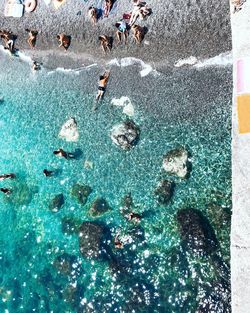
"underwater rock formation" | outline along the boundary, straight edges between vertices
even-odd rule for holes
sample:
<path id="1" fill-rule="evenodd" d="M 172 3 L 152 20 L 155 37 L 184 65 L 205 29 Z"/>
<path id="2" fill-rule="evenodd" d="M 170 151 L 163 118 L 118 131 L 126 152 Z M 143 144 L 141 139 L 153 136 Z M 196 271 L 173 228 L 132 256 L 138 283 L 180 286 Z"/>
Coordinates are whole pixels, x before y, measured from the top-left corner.
<path id="1" fill-rule="evenodd" d="M 61 221 L 61 229 L 63 233 L 67 235 L 78 234 L 79 230 L 79 229 L 81 222 L 73 217 L 63 217 Z"/>
<path id="2" fill-rule="evenodd" d="M 102 215 L 111 209 L 109 205 L 105 199 L 101 198 L 97 198 L 94 202 L 89 210 L 89 214 L 93 217 L 97 217 Z"/>
<path id="3" fill-rule="evenodd" d="M 82 223 L 79 230 L 79 245 L 80 251 L 83 256 L 87 258 L 98 258 L 100 255 L 100 251 L 104 229 L 104 227 L 94 222 L 88 222 L 88 221 Z"/>
<path id="4" fill-rule="evenodd" d="M 70 141 L 74 142 L 78 141 L 79 137 L 79 132 L 78 132 L 76 120 L 74 118 L 70 118 L 69 120 L 64 123 L 60 131 L 59 136 L 61 138 L 67 140 L 65 141 Z"/>
<path id="5" fill-rule="evenodd" d="M 167 180 L 162 180 L 158 185 L 154 193 L 159 204 L 166 205 L 170 200 L 173 194 L 175 185 L 173 181 Z"/>
<path id="6" fill-rule="evenodd" d="M 79 262 L 77 257 L 69 254 L 67 253 L 63 253 L 63 254 L 56 257 L 53 263 L 53 265 L 57 271 L 64 275 L 69 276 L 76 276 L 76 274 L 80 272 L 81 268 L 81 266 Z"/>
<path id="7" fill-rule="evenodd" d="M 76 198 L 78 202 L 82 205 L 85 205 L 86 202 L 88 197 L 92 191 L 91 187 L 90 187 L 87 185 L 82 185 L 78 183 L 77 183 L 75 184 L 74 184 L 71 190 L 71 195 L 75 198 Z"/>
<path id="8" fill-rule="evenodd" d="M 178 211 L 177 216 L 177 220 L 179 224 L 180 235 L 184 246 L 195 254 L 199 255 L 210 254 L 217 249 L 218 243 L 213 229 L 206 217 L 199 211 L 194 209 L 188 208 L 190 209 L 182 209 Z"/>
<path id="9" fill-rule="evenodd" d="M 189 168 L 188 157 L 188 152 L 182 147 L 170 151 L 164 156 L 163 161 L 163 168 L 168 174 L 175 175 L 181 178 L 187 178 L 189 171 L 188 166 Z"/>
<path id="10" fill-rule="evenodd" d="M 49 206 L 50 211 L 54 212 L 58 212 L 60 210 L 64 203 L 64 198 L 63 194 L 59 194 L 55 196 L 52 200 Z"/>
<path id="11" fill-rule="evenodd" d="M 132 148 L 137 142 L 139 138 L 140 132 L 139 128 L 138 127 L 133 121 L 129 120 L 127 121 L 116 125 L 112 128 L 111 133 L 111 138 L 113 142 L 121 148 L 125 150 L 128 150 Z"/>

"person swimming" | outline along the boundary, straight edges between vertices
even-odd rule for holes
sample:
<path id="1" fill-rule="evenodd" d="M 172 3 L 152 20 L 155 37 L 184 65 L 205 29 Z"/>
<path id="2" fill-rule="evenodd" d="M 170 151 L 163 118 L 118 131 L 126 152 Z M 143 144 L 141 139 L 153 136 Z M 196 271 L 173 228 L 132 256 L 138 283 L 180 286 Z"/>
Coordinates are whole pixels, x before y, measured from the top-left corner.
<path id="1" fill-rule="evenodd" d="M 103 98 L 104 94 L 106 90 L 106 88 L 110 75 L 110 71 L 105 71 L 105 73 L 104 74 L 100 76 L 99 81 L 98 92 L 96 98 L 97 102 L 98 101 Z"/>
<path id="2" fill-rule="evenodd" d="M 0 191 L 5 194 L 8 195 L 9 195 L 13 192 L 9 189 L 7 188 L 0 188 Z"/>
<path id="3" fill-rule="evenodd" d="M 114 240 L 114 244 L 116 249 L 122 249 L 124 245 L 122 241 L 119 239 L 120 233 L 121 232 L 118 232 L 115 237 Z"/>
<path id="4" fill-rule="evenodd" d="M 37 71 L 41 70 L 41 64 L 43 63 L 39 63 L 36 61 L 34 61 L 32 65 L 32 69 L 33 71 Z"/>
<path id="5" fill-rule="evenodd" d="M 75 155 L 72 153 L 67 152 L 60 148 L 60 149 L 54 151 L 53 154 L 58 156 L 61 157 L 62 157 L 66 159 L 71 159 L 75 158 Z"/>
<path id="6" fill-rule="evenodd" d="M 7 179 L 12 179 L 16 178 L 16 175 L 14 173 L 10 173 L 8 174 L 4 174 L 0 175 L 0 181 Z"/>
<path id="7" fill-rule="evenodd" d="M 139 223 L 142 217 L 141 215 L 133 212 L 131 212 L 126 216 L 129 221 L 134 221 L 138 223 Z"/>
<path id="8" fill-rule="evenodd" d="M 46 169 L 45 170 L 44 168 L 43 173 L 46 177 L 50 177 L 54 175 L 54 171 L 50 171 Z"/>

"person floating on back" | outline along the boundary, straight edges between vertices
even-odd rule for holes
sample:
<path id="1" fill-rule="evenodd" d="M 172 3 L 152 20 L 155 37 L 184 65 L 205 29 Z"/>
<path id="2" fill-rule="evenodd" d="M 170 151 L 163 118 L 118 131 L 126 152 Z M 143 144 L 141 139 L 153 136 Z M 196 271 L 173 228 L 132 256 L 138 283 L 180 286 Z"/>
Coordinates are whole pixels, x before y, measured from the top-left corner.
<path id="1" fill-rule="evenodd" d="M 0 175 L 0 181 L 7 179 L 12 179 L 16 178 L 16 175 L 14 173 L 10 173 L 8 174 L 4 174 Z"/>
<path id="2" fill-rule="evenodd" d="M 57 150 L 53 152 L 53 154 L 66 159 L 74 159 L 75 157 L 76 156 L 72 153 L 67 152 L 60 148 L 60 149 Z"/>
<path id="3" fill-rule="evenodd" d="M 27 41 L 29 45 L 32 49 L 35 47 L 38 33 L 38 31 L 26 29 L 24 30 L 26 31 L 30 34 L 28 34 L 29 36 Z"/>
<path id="4" fill-rule="evenodd" d="M 63 33 L 60 34 L 59 35 L 58 33 L 57 38 L 59 42 L 59 48 L 62 47 L 66 50 L 64 51 L 67 51 L 70 45 L 71 37 Z"/>
<path id="5" fill-rule="evenodd" d="M 98 93 L 96 97 L 97 102 L 98 101 L 103 98 L 104 94 L 106 90 L 106 88 L 110 75 L 110 71 L 105 71 L 105 73 L 101 76 L 100 76 L 99 80 Z"/>

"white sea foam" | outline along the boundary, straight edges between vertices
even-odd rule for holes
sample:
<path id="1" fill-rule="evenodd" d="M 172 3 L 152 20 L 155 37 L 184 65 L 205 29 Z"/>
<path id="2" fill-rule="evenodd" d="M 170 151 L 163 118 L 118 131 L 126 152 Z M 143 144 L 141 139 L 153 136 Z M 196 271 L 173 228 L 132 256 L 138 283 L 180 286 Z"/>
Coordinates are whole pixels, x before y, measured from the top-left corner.
<path id="1" fill-rule="evenodd" d="M 134 107 L 131 102 L 129 98 L 124 96 L 123 95 L 120 99 L 114 98 L 112 99 L 111 104 L 114 104 L 112 105 L 123 107 L 123 113 L 131 117 L 132 116 L 134 116 Z"/>
<path id="2" fill-rule="evenodd" d="M 117 59 L 118 58 L 113 59 L 106 64 L 109 65 L 113 65 L 123 67 L 131 66 L 132 65 L 139 64 L 141 67 L 142 68 L 140 72 L 141 77 L 144 77 L 150 74 L 150 73 L 157 74 L 158 74 L 156 70 L 149 64 L 146 63 L 139 59 L 132 57 L 125 57 L 127 58 Z"/>
<path id="3" fill-rule="evenodd" d="M 176 67 L 180 67 L 186 65 L 194 65 L 198 61 L 196 57 L 192 56 L 189 57 L 184 59 L 180 59 L 173 65 Z"/>
<path id="4" fill-rule="evenodd" d="M 194 66 L 196 68 L 208 67 L 213 66 L 222 66 L 220 67 L 230 66 L 233 64 L 233 60 L 232 53 L 231 51 L 227 51 L 229 52 L 222 53 L 216 56 L 211 58 L 198 61 Z"/>
<path id="5" fill-rule="evenodd" d="M 223 67 L 232 65 L 233 63 L 232 53 L 231 51 L 227 51 L 229 52 L 222 53 L 214 57 L 206 59 L 202 59 L 200 60 L 193 56 L 188 57 L 188 58 L 180 59 L 173 65 L 176 67 L 181 67 L 187 65 L 193 66 L 196 68 L 200 68 L 214 66 L 219 66 Z"/>
<path id="6" fill-rule="evenodd" d="M 59 67 L 54 70 L 48 72 L 47 74 L 49 75 L 54 74 L 58 72 L 64 73 L 66 74 L 70 74 L 79 75 L 81 71 L 83 71 L 90 68 L 97 66 L 97 64 L 95 63 L 87 66 L 83 66 L 75 69 L 70 69 L 72 68 L 67 69 L 63 67 Z"/>
<path id="7" fill-rule="evenodd" d="M 16 51 L 18 52 L 15 52 L 14 56 L 18 57 L 21 60 L 26 63 L 31 64 L 33 63 L 33 61 L 31 57 L 20 51 Z M 4 49 L 4 46 L 0 45 L 0 51 L 6 53 L 4 54 L 8 54 L 11 55 L 8 49 Z"/>

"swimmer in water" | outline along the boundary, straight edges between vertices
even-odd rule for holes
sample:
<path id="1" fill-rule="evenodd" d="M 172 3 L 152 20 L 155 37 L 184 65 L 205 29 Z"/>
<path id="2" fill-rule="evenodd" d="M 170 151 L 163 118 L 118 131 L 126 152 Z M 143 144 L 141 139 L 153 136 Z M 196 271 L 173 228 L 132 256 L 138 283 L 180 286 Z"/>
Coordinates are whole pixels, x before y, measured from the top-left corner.
<path id="1" fill-rule="evenodd" d="M 66 159 L 71 159 L 75 158 L 75 155 L 72 153 L 67 152 L 60 148 L 60 149 L 57 150 L 53 152 L 53 154 L 58 156 L 61 157 L 65 158 Z"/>
<path id="2" fill-rule="evenodd" d="M 54 171 L 50 171 L 46 169 L 45 170 L 44 168 L 43 173 L 46 177 L 50 177 L 54 175 Z"/>
<path id="3" fill-rule="evenodd" d="M 114 244 L 116 249 L 122 249 L 123 248 L 123 244 L 121 240 L 119 238 L 120 232 L 118 232 L 115 237 L 114 240 Z"/>
<path id="4" fill-rule="evenodd" d="M 0 188 L 0 191 L 7 195 L 10 195 L 12 192 L 10 189 L 4 188 Z"/>
<path id="5" fill-rule="evenodd" d="M 0 181 L 7 179 L 12 179 L 16 178 L 16 175 L 14 173 L 10 173 L 8 174 L 4 174 L 0 175 Z"/>
<path id="6" fill-rule="evenodd" d="M 98 101 L 103 98 L 104 94 L 106 90 L 106 88 L 110 75 L 110 71 L 105 71 L 105 72 L 101 77 L 100 75 L 99 82 L 98 93 L 96 97 L 97 102 Z"/>

